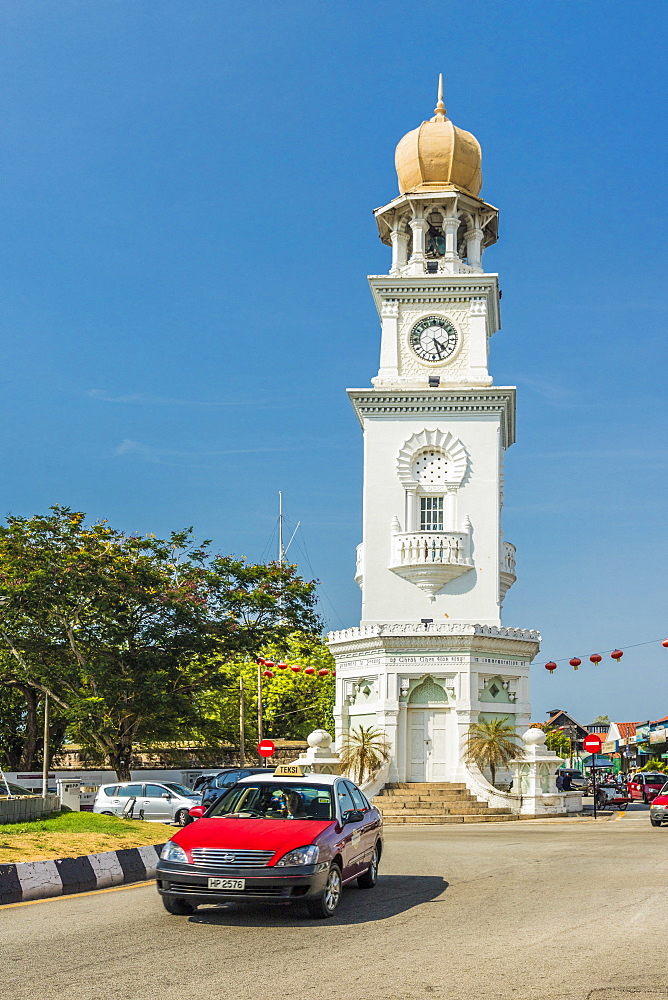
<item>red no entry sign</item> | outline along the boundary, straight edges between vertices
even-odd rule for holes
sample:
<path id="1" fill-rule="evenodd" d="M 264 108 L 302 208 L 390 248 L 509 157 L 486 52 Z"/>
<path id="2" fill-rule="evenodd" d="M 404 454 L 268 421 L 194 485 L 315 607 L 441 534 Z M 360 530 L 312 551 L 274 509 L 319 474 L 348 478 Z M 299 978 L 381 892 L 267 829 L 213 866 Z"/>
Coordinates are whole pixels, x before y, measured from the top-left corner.
<path id="1" fill-rule="evenodd" d="M 275 751 L 275 744 L 270 740 L 266 739 L 261 741 L 258 745 L 257 749 L 260 756 L 267 758 L 273 755 Z"/>
<path id="2" fill-rule="evenodd" d="M 592 754 L 600 753 L 602 745 L 602 739 L 597 733 L 589 733 L 582 743 L 585 750 Z"/>

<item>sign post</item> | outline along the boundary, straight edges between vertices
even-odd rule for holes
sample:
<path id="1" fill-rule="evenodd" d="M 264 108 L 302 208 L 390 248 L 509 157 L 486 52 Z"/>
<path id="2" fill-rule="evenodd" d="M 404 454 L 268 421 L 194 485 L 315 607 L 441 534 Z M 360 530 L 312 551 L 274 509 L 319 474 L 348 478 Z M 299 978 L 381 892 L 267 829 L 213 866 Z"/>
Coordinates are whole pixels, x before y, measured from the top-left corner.
<path id="1" fill-rule="evenodd" d="M 260 741 L 257 747 L 257 751 L 260 756 L 264 758 L 268 758 L 272 756 L 276 749 L 274 744 L 271 740 L 265 739 Z"/>
<path id="2" fill-rule="evenodd" d="M 597 800 L 596 777 L 596 766 L 595 759 L 597 754 L 601 752 L 602 742 L 601 737 L 595 733 L 589 733 L 583 741 L 583 748 L 592 755 L 592 784 L 594 800 L 594 819 L 597 819 Z"/>

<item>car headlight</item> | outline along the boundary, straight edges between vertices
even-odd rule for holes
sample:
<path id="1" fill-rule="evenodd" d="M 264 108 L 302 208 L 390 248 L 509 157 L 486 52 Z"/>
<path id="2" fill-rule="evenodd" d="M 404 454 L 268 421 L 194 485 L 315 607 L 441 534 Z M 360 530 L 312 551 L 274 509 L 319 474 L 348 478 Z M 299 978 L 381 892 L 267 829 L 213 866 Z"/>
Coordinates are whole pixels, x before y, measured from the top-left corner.
<path id="1" fill-rule="evenodd" d="M 276 864 L 276 866 L 294 866 L 315 864 L 318 860 L 319 854 L 319 849 L 315 844 L 298 848 L 291 851 L 284 855 Z"/>
<path id="2" fill-rule="evenodd" d="M 163 847 L 161 853 L 161 859 L 164 860 L 185 863 L 189 863 L 189 860 L 184 850 L 177 844 L 173 841 L 168 841 Z"/>

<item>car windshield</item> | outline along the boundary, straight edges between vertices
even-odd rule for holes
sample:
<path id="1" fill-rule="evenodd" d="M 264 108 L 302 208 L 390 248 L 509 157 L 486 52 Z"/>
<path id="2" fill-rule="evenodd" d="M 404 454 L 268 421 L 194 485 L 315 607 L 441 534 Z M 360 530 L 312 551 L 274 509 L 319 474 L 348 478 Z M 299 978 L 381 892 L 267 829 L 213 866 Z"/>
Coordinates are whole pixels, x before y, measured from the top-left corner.
<path id="1" fill-rule="evenodd" d="M 175 794 L 190 797 L 199 797 L 198 793 L 178 783 L 162 782 L 162 783 L 167 789 Z"/>
<path id="2" fill-rule="evenodd" d="M 645 783 L 654 784 L 662 784 L 666 781 L 666 776 L 662 774 L 652 774 L 648 773 L 644 775 L 643 779 Z"/>
<path id="3" fill-rule="evenodd" d="M 327 821 L 334 817 L 331 787 L 300 784 L 253 783 L 236 785 L 219 800 L 208 815 L 219 817 L 316 820 Z"/>

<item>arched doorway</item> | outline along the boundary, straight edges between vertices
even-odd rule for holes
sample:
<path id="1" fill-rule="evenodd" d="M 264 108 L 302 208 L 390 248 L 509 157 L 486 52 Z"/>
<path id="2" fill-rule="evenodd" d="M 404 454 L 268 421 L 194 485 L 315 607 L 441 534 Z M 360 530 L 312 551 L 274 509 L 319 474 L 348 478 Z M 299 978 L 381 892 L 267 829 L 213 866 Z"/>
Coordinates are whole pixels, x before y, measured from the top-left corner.
<path id="1" fill-rule="evenodd" d="M 446 777 L 447 755 L 447 696 L 443 687 L 428 675 L 410 693 L 408 701 L 408 748 L 407 775 L 409 781 L 443 781 Z"/>

